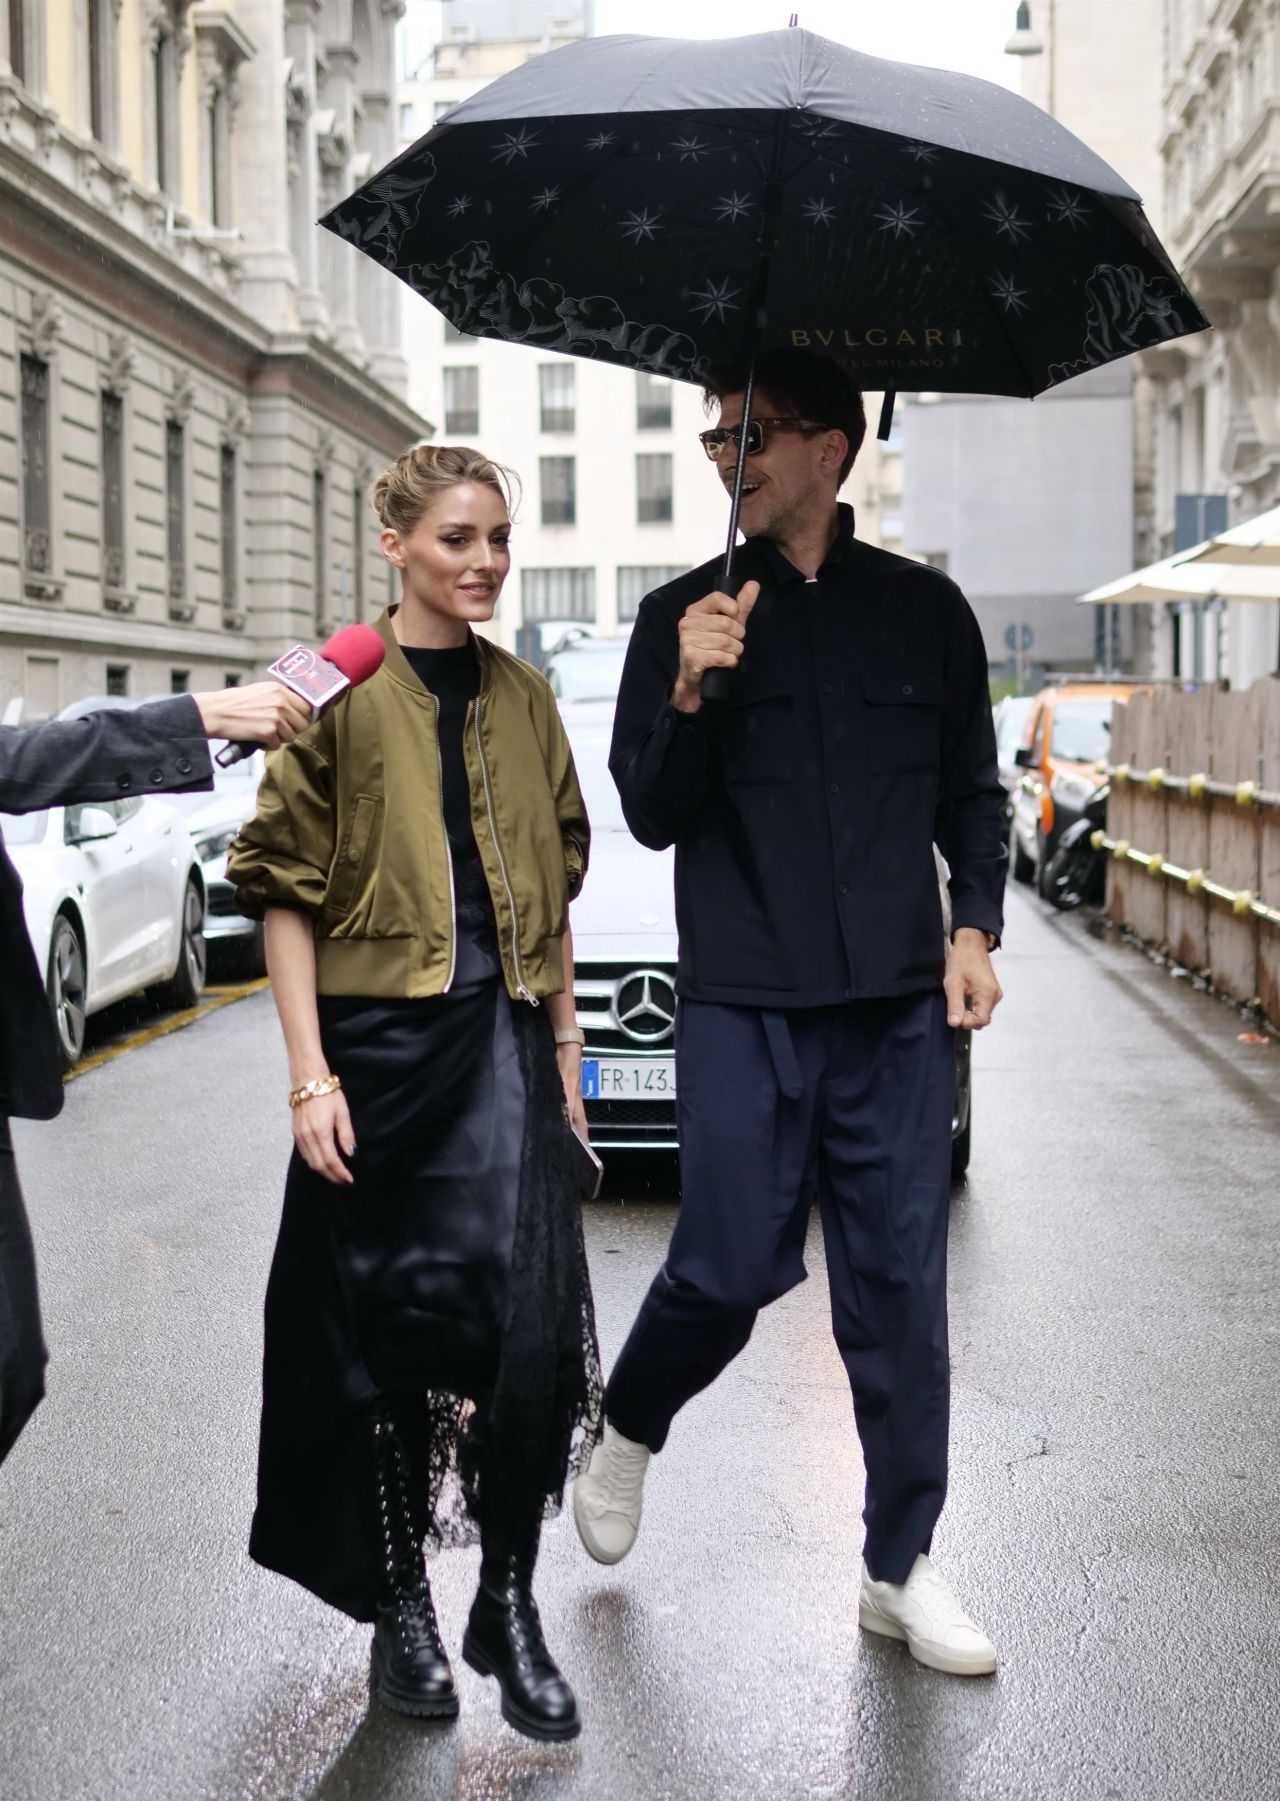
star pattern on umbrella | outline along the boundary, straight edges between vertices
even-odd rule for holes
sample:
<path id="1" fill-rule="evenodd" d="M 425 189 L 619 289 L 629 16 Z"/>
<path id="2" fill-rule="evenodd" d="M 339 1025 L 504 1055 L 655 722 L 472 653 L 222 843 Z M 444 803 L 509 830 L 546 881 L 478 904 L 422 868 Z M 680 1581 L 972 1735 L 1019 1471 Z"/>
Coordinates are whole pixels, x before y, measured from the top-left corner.
<path id="1" fill-rule="evenodd" d="M 645 208 L 634 209 L 619 222 L 624 236 L 630 237 L 637 245 L 645 239 L 653 240 L 657 230 L 662 229 L 660 209 Z"/>
<path id="2" fill-rule="evenodd" d="M 818 142 L 838 137 L 839 133 L 837 125 L 829 120 L 805 114 L 799 122 L 799 131 L 811 141 Z"/>
<path id="3" fill-rule="evenodd" d="M 701 142 L 695 134 L 689 134 L 684 137 L 673 141 L 670 147 L 679 153 L 679 159 L 681 163 L 688 161 L 698 163 L 702 157 L 709 153 L 710 146 Z"/>
<path id="4" fill-rule="evenodd" d="M 835 208 L 826 199 L 814 197 L 805 202 L 801 209 L 801 215 L 807 221 L 817 226 L 829 226 L 835 218 Z"/>
<path id="5" fill-rule="evenodd" d="M 997 235 L 1006 237 L 1010 243 L 1016 244 L 1030 239 L 1031 233 L 1030 225 L 1019 215 L 1016 208 L 998 193 L 984 209 L 983 216 L 996 226 Z"/>
<path id="6" fill-rule="evenodd" d="M 531 205 L 531 211 L 548 211 L 561 197 L 562 189 L 558 186 L 547 186 L 532 198 Z"/>
<path id="7" fill-rule="evenodd" d="M 735 223 L 741 218 L 747 215 L 753 203 L 752 198 L 746 195 L 740 195 L 736 190 L 731 193 L 720 197 L 716 206 L 716 216 L 722 222 Z"/>
<path id="8" fill-rule="evenodd" d="M 463 217 L 470 209 L 473 203 L 472 197 L 467 194 L 461 194 L 454 197 L 447 209 L 447 217 L 455 220 Z"/>
<path id="9" fill-rule="evenodd" d="M 993 296 L 1003 307 L 1006 314 L 1012 313 L 1015 317 L 1027 312 L 1029 308 L 1025 290 L 1018 288 L 1012 275 L 997 277 L 991 291 Z"/>
<path id="10" fill-rule="evenodd" d="M 692 292 L 690 297 L 694 310 L 700 314 L 704 322 L 714 318 L 722 323 L 726 319 L 728 310 L 738 310 L 737 297 L 742 289 L 731 287 L 731 278 L 726 277 L 720 280 L 707 279 L 703 290 Z"/>
<path id="11" fill-rule="evenodd" d="M 617 140 L 617 133 L 603 130 L 585 141 L 584 148 L 590 151 L 600 152 L 610 148 Z"/>
<path id="12" fill-rule="evenodd" d="M 1085 206 L 1082 195 L 1070 192 L 1063 187 L 1051 193 L 1048 203 L 1046 216 L 1054 223 L 1067 224 L 1073 229 L 1084 224 L 1090 209 Z"/>
<path id="13" fill-rule="evenodd" d="M 938 160 L 938 150 L 932 146 L 916 141 L 912 141 L 901 146 L 903 154 L 908 155 L 918 164 L 931 165 Z"/>
<path id="14" fill-rule="evenodd" d="M 918 208 L 908 207 L 906 202 L 901 201 L 892 204 L 885 202 L 873 216 L 879 223 L 880 231 L 892 231 L 896 240 L 904 235 L 912 238 L 921 228 L 922 222 Z"/>
<path id="15" fill-rule="evenodd" d="M 499 143 L 492 147 L 492 155 L 495 160 L 499 160 L 509 167 L 517 158 L 526 159 L 530 150 L 540 142 L 538 134 L 523 126 L 514 131 L 506 133 Z"/>

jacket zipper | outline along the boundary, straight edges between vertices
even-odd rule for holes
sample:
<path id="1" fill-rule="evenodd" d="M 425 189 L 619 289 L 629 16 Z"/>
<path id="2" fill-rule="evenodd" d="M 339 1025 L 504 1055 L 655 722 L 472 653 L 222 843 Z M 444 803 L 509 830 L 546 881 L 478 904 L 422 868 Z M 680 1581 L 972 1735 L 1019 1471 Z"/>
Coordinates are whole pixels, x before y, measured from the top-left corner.
<path id="1" fill-rule="evenodd" d="M 439 703 L 433 695 L 432 701 L 440 785 L 441 815 L 449 879 L 450 909 L 450 955 L 448 971 L 442 992 L 448 994 L 456 971 L 457 949 L 457 924 L 456 899 L 452 853 L 444 811 L 444 782 L 443 759 L 439 741 Z"/>
<path id="2" fill-rule="evenodd" d="M 535 1007 L 540 1004 L 525 984 L 521 965 L 518 932 L 518 917 L 505 857 L 497 830 L 489 775 L 480 727 L 480 704 L 477 699 L 474 718 L 475 735 L 482 772 L 490 830 L 497 854 L 511 916 L 512 928 L 512 951 L 518 994 Z"/>

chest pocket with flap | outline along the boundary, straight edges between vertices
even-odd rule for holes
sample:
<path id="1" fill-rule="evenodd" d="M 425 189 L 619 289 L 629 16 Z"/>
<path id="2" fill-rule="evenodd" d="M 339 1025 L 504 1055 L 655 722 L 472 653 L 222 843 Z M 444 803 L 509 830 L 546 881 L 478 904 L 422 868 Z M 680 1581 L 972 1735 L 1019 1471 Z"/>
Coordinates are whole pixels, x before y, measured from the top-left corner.
<path id="1" fill-rule="evenodd" d="M 944 685 L 939 675 L 892 671 L 864 671 L 860 680 L 866 706 L 865 727 L 866 766 L 871 773 L 890 773 L 937 769 L 941 756 Z"/>

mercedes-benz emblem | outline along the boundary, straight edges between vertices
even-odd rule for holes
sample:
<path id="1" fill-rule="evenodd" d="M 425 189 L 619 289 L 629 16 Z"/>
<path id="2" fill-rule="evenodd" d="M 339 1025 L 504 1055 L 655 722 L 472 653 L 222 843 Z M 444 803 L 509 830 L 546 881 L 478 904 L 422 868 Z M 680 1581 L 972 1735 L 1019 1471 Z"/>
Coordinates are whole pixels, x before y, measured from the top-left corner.
<path id="1" fill-rule="evenodd" d="M 672 1035 L 676 1009 L 676 995 L 671 977 L 658 971 L 641 970 L 623 979 L 615 989 L 614 1012 L 623 1033 L 634 1041 L 649 1044 L 661 1042 Z"/>

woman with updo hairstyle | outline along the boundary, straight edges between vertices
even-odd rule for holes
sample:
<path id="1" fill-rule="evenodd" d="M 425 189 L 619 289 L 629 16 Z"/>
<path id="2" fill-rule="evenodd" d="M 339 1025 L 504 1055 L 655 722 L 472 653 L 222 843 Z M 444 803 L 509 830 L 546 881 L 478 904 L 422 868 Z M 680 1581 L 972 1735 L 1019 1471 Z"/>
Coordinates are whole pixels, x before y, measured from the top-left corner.
<path id="1" fill-rule="evenodd" d="M 568 911 L 587 870 L 589 828 L 564 729 L 544 677 L 472 629 L 493 619 L 510 564 L 511 476 L 476 450 L 421 444 L 398 458 L 373 489 L 384 557 L 400 574 L 400 599 L 376 623 L 386 649 L 382 667 L 268 762 L 255 814 L 233 844 L 228 865 L 244 912 L 265 919 L 267 962 L 287 1052 L 294 1147 L 266 1301 L 263 1402 L 252 1556 L 358 1620 L 373 1622 L 372 1679 L 385 1705 L 423 1718 L 455 1716 L 459 1701 L 424 1567 L 424 1549 L 481 1541 L 480 1585 L 461 1644 L 467 1662 L 499 1681 L 505 1719 L 534 1738 L 569 1739 L 580 1730 L 576 1698 L 547 1650 L 531 1588 L 541 1524 L 595 1444 L 600 1412 L 599 1367 L 579 1211 L 586 1137 Z"/>

